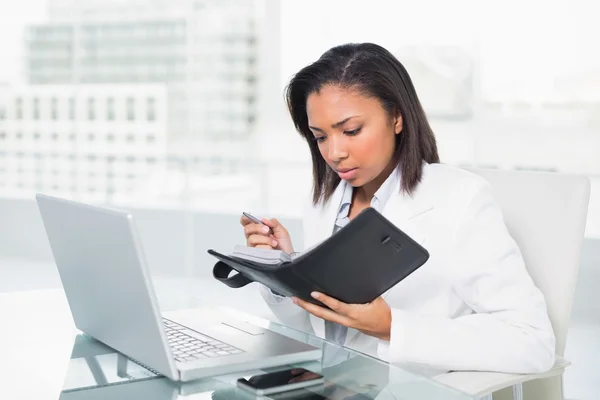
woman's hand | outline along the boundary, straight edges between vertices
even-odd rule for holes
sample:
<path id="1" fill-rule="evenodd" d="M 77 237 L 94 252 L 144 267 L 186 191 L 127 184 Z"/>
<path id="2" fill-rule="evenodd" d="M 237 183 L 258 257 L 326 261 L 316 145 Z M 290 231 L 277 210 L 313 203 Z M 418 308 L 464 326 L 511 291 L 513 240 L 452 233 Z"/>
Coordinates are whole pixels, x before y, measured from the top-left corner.
<path id="1" fill-rule="evenodd" d="M 276 219 L 272 219 L 262 218 L 261 220 L 265 225 L 252 222 L 247 217 L 242 216 L 240 220 L 241 225 L 244 227 L 244 233 L 247 240 L 247 246 L 252 247 L 278 249 L 290 254 L 294 252 L 294 250 L 289 233 L 285 227 Z"/>
<path id="2" fill-rule="evenodd" d="M 292 298 L 295 304 L 301 307 L 310 313 L 320 318 L 330 321 L 338 323 L 347 327 L 356 329 L 368 335 L 373 336 L 385 341 L 390 341 L 391 325 L 391 310 L 389 306 L 381 296 L 370 303 L 364 304 L 347 304 L 328 296 L 318 292 L 313 292 L 311 296 L 329 307 L 329 309 L 304 301 L 296 297 Z"/>

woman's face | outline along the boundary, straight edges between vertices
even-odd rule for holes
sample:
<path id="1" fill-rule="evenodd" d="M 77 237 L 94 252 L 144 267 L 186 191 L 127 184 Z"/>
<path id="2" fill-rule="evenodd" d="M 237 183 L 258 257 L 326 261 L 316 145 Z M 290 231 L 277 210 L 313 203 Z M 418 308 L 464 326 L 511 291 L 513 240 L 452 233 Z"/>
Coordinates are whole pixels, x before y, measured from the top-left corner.
<path id="1" fill-rule="evenodd" d="M 310 94 L 307 99 L 307 109 L 308 123 L 317 143 L 321 154 L 329 166 L 338 173 L 341 179 L 345 180 L 354 187 L 360 187 L 377 179 L 391 163 L 395 147 L 395 135 L 400 133 L 402 129 L 402 119 L 400 115 L 392 120 L 381 104 L 378 99 L 366 97 L 358 91 L 343 88 L 333 85 L 328 85 L 321 88 L 320 92 Z"/>

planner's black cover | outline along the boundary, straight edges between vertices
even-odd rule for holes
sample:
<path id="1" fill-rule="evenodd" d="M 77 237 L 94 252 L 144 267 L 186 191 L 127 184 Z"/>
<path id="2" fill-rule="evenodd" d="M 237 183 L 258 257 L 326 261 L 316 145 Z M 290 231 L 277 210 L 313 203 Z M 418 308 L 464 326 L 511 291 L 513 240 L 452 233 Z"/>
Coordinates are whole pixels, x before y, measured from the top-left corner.
<path id="1" fill-rule="evenodd" d="M 367 208 L 341 229 L 319 245 L 290 262 L 274 265 L 262 264 L 221 254 L 211 249 L 207 251 L 219 260 L 214 267 L 212 276 L 231 287 L 241 287 L 253 281 L 260 282 L 274 291 L 287 297 L 295 296 L 315 304 L 321 304 L 310 296 L 311 291 L 318 291 L 349 304 L 364 304 L 372 301 L 405 278 L 426 262 L 429 257 L 428 251 L 390 222 L 373 208 Z M 240 273 L 230 277 L 232 269 Z"/>

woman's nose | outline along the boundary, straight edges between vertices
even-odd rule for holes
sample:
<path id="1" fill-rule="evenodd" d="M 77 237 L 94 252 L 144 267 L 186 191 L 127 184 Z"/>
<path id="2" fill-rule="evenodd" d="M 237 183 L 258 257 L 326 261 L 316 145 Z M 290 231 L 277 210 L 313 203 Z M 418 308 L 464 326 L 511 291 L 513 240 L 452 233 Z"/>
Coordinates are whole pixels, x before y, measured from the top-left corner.
<path id="1" fill-rule="evenodd" d="M 338 161 L 348 157 L 348 154 L 344 138 L 343 137 L 339 137 L 331 136 L 329 142 L 328 157 L 333 161 Z"/>

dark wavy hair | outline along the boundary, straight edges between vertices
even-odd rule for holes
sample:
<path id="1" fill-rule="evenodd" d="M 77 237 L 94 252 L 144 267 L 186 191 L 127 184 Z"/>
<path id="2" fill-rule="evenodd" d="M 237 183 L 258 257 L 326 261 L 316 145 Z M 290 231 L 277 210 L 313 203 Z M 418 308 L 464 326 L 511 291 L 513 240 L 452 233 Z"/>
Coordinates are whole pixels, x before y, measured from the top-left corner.
<path id="1" fill-rule="evenodd" d="M 355 90 L 364 95 L 378 99 L 390 117 L 401 115 L 403 122 L 402 134 L 396 135 L 396 146 L 394 158 L 401 169 L 401 190 L 411 195 L 421 180 L 424 161 L 428 163 L 439 163 L 439 157 L 435 138 L 409 75 L 405 68 L 389 51 L 378 45 L 370 43 L 346 44 L 332 48 L 326 52 L 315 62 L 305 67 L 295 74 L 287 86 L 285 93 L 287 105 L 296 129 L 307 142 L 311 152 L 313 168 L 313 205 L 329 200 L 340 181 L 339 177 L 327 164 L 319 152 L 318 146 L 309 127 L 306 106 L 308 95 L 317 92 L 326 85 L 334 85 Z"/>

